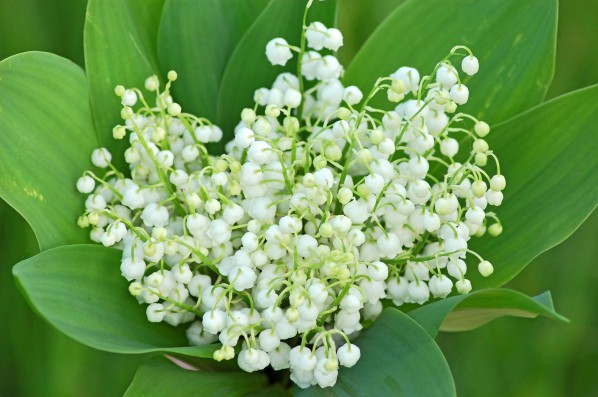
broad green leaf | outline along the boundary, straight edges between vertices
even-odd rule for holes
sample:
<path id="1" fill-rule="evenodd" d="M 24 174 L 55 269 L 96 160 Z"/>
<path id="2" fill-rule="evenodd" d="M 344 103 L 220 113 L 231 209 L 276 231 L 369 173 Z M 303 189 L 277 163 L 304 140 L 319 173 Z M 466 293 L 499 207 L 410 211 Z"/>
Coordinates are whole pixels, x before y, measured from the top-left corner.
<path id="1" fill-rule="evenodd" d="M 253 95 L 255 90 L 261 87 L 270 87 L 277 75 L 286 71 L 296 72 L 296 53 L 293 59 L 289 61 L 285 67 L 271 65 L 265 55 L 266 44 L 273 38 L 282 37 L 291 45 L 299 45 L 302 23 L 306 0 L 272 0 L 245 34 L 232 54 L 223 75 L 218 100 L 218 117 L 217 121 L 224 130 L 224 143 L 232 138 L 234 126 L 240 121 L 240 113 L 244 107 L 254 107 Z M 312 6 L 308 15 L 308 20 L 319 20 L 329 27 L 336 24 L 336 0 L 323 2 L 315 1 Z"/>
<path id="2" fill-rule="evenodd" d="M 339 3 L 339 29 L 343 32 L 344 42 L 339 51 L 339 59 L 343 65 L 348 65 L 352 59 L 368 38 L 373 32 L 397 7 L 405 2 L 405 0 L 377 0 L 374 2 L 366 2 L 362 0 L 344 0 Z"/>
<path id="3" fill-rule="evenodd" d="M 442 331 L 454 332 L 471 330 L 483 325 L 499 317 L 506 316 L 529 318 L 534 318 L 539 315 L 543 315 L 553 319 L 568 322 L 566 318 L 556 313 L 553 308 L 552 299 L 548 291 L 532 299 L 522 294 L 517 295 L 512 293 L 507 294 L 502 290 L 487 290 L 491 292 L 477 294 L 471 299 L 467 299 L 461 302 L 448 316 L 441 327 Z"/>
<path id="4" fill-rule="evenodd" d="M 121 103 L 114 93 L 115 86 L 136 87 L 143 90 L 145 79 L 154 74 L 160 75 L 156 52 L 157 34 L 160 16 L 164 0 L 89 0 L 84 32 L 85 65 L 89 82 L 90 97 L 100 144 L 112 150 L 114 163 L 125 164 L 121 159 L 126 145 L 125 141 L 117 141 L 112 138 L 112 128 L 123 121 L 120 117 Z"/>
<path id="5" fill-rule="evenodd" d="M 517 291 L 506 289 L 487 289 L 473 292 L 469 294 L 450 297 L 426 305 L 409 312 L 408 315 L 414 319 L 433 337 L 440 331 L 464 331 L 476 328 L 502 316 L 526 317 L 533 318 L 542 315 L 556 320 L 567 321 L 566 319 L 554 311 L 550 292 L 545 292 L 535 297 L 529 297 Z"/>
<path id="6" fill-rule="evenodd" d="M 16 1 L 0 1 L 0 36 L 2 40 L 0 47 L 0 59 L 26 51 L 46 51 L 62 56 L 75 62 L 79 65 L 83 65 L 82 37 L 83 23 L 85 17 L 86 1 L 76 0 L 55 0 L 51 1 L 37 0 L 20 0 Z"/>
<path id="7" fill-rule="evenodd" d="M 505 230 L 498 238 L 486 237 L 472 242 L 472 248 L 495 265 L 495 273 L 483 280 L 476 272 L 472 272 L 472 282 L 477 288 L 502 285 L 514 277 L 536 256 L 562 242 L 572 234 L 598 205 L 598 140 L 595 135 L 598 122 L 598 86 L 592 86 L 552 100 L 502 124 L 493 129 L 487 139 L 500 160 L 501 172 L 507 177 L 507 187 L 504 193 L 503 205 L 496 210 Z M 563 263 L 563 266 L 575 266 L 575 263 Z"/>
<path id="8" fill-rule="evenodd" d="M 232 52 L 241 38 L 270 0 L 167 0 L 164 6 L 158 38 L 158 54 L 161 68 L 164 73 L 174 69 L 178 74 L 177 82 L 173 86 L 174 95 L 185 111 L 215 121 L 217 117 L 217 100 L 220 83 L 224 69 Z"/>
<path id="9" fill-rule="evenodd" d="M 480 61 L 480 72 L 465 83 L 470 88 L 470 102 L 462 110 L 491 123 L 502 121 L 538 104 L 543 100 L 553 75 L 556 39 L 557 0 L 533 0 L 522 2 L 518 0 L 490 0 L 486 1 L 470 0 L 410 0 L 396 9 L 369 38 L 348 68 L 345 81 L 358 86 L 368 93 L 379 76 L 387 76 L 403 65 L 415 67 L 423 74 L 429 74 L 440 60 L 456 45 L 468 45 Z M 460 70 L 460 59 L 456 64 Z"/>
<path id="10" fill-rule="evenodd" d="M 81 210 L 81 196 L 75 189 L 76 180 L 88 166 L 90 153 L 97 143 L 89 106 L 86 79 L 82 69 L 70 61 L 52 54 L 37 52 L 18 54 L 0 62 L 0 174 L 0 196 L 19 212 L 32 227 L 42 250 L 65 244 L 87 243 L 88 238 L 75 223 Z"/>
<path id="11" fill-rule="evenodd" d="M 13 273 L 19 286 L 34 309 L 42 317 L 63 333 L 80 342 L 97 349 L 113 352 L 122 353 L 168 352 L 200 357 L 211 357 L 215 347 L 188 347 L 181 328 L 175 328 L 163 323 L 155 324 L 148 322 L 145 316 L 145 307 L 137 303 L 136 299 L 129 294 L 127 282 L 119 274 L 121 251 L 97 245 L 69 245 L 45 251 L 16 265 L 13 269 Z"/>
<path id="12" fill-rule="evenodd" d="M 140 367 L 124 396 L 129 397 L 195 396 L 210 397 L 240 397 L 264 387 L 268 383 L 265 375 L 256 373 L 252 374 L 244 372 L 201 372 L 183 369 L 164 357 L 153 357 Z"/>
<path id="13" fill-rule="evenodd" d="M 0 317 L 11 320 L 0 323 L 0 334 L 2 338 L 0 345 L 0 374 L 18 374 L 18 376 L 4 376 L 0 382 L 1 396 L 38 397 L 41 390 L 44 397 L 78 396 L 95 397 L 121 395 L 128 385 L 136 369 L 144 360 L 142 356 L 119 355 L 91 349 L 65 336 L 52 328 L 32 312 L 15 284 L 10 268 L 13 264 L 39 252 L 36 239 L 31 229 L 20 215 L 0 199 L 0 239 L 2 246 L 2 259 L 0 266 L 0 301 L 9 303 L 0 307 Z M 111 382 L 106 382 L 108 376 Z"/>
<path id="14" fill-rule="evenodd" d="M 430 335 L 409 316 L 393 308 L 387 308 L 368 330 L 354 342 L 361 350 L 361 358 L 353 368 L 340 368 L 337 384 L 331 388 L 312 387 L 304 390 L 296 389 L 296 395 L 300 397 L 331 396 L 421 396 L 432 397 L 437 396 L 448 397 L 457 395 L 449 368 L 440 350 Z"/>
<path id="15" fill-rule="evenodd" d="M 287 389 L 280 383 L 276 383 L 268 387 L 255 392 L 250 394 L 247 394 L 246 397 L 293 397 L 292 389 Z"/>

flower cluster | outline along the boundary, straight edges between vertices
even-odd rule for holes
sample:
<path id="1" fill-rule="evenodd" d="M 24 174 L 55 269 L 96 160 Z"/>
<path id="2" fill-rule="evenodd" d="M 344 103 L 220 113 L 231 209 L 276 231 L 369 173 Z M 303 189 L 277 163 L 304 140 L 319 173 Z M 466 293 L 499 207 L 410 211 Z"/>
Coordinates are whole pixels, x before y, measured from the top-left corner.
<path id="1" fill-rule="evenodd" d="M 352 367 L 359 360 L 360 350 L 351 340 L 383 311 L 382 299 L 388 299 L 398 306 L 471 291 L 466 256 L 471 253 L 481 275 L 490 276 L 493 266 L 467 247 L 471 236 L 498 235 L 503 227 L 488 207 L 501 205 L 505 183 L 497 159 L 484 139 L 490 126 L 470 115 L 457 112 L 457 106 L 467 103 L 469 92 L 452 60 L 462 58 L 460 68 L 467 76 L 477 73 L 478 61 L 465 46 L 456 47 L 423 78 L 417 70 L 406 66 L 378 80 L 366 98 L 358 87 L 341 84 L 343 68 L 333 54 L 344 43 L 341 32 L 316 22 L 304 27 L 300 47 L 291 46 L 282 38 L 275 38 L 266 45 L 266 56 L 273 65 L 284 65 L 298 52 L 297 74 L 281 73 L 270 87 L 255 91 L 255 107 L 245 109 L 224 154 L 209 154 L 205 144 L 222 140 L 224 132 L 208 120 L 184 113 L 169 93 L 177 74 L 171 71 L 164 89 L 155 75 L 147 79 L 144 87 L 157 97 L 150 106 L 139 89 L 115 88 L 121 100 L 123 124 L 113 129 L 115 139 L 128 138 L 130 145 L 124 155 L 130 169 L 125 174 L 113 165 L 110 152 L 103 147 L 92 152 L 92 164 L 105 173 L 87 171 L 77 182 L 77 190 L 88 195 L 79 225 L 91 228 L 91 240 L 123 249 L 121 273 L 130 283 L 129 292 L 146 306 L 148 321 L 187 324 L 187 337 L 193 345 L 223 344 L 213 355 L 216 360 L 237 358 L 239 366 L 246 371 L 290 369 L 292 380 L 301 387 L 335 385 L 339 366 Z M 392 110 L 373 107 L 372 100 L 379 92 L 385 93 Z M 483 169 L 490 160 L 497 173 L 491 176 Z"/>

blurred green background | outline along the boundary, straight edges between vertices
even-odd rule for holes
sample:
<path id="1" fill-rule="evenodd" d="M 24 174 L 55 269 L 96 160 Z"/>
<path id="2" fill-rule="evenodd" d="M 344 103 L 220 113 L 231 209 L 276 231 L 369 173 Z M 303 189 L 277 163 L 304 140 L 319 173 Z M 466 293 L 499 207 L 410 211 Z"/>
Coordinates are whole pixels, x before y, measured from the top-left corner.
<path id="1" fill-rule="evenodd" d="M 543 318 L 534 320 L 500 319 L 476 331 L 460 334 L 441 334 L 439 342 L 452 369 L 460 396 L 502 396 L 529 397 L 598 396 L 595 364 L 598 360 L 598 268 L 595 262 L 598 255 L 598 213 L 596 213 L 565 243 L 539 257 L 508 286 L 532 296 L 550 288 L 558 311 L 572 320 L 570 324 L 561 324 Z M 60 334 L 37 317 L 26 304 L 14 284 L 10 267 L 17 262 L 36 253 L 37 247 L 32 231 L 15 211 L 0 200 L 0 318 L 4 319 L 0 324 L 0 397 L 30 397 L 111 396 L 122 395 L 143 357 L 114 355 L 89 349 Z M 39 50 L 54 52 L 83 65 L 82 33 L 86 0 L 0 0 L 0 59 L 22 51 Z M 594 0 L 562 0 L 560 6 L 556 77 L 549 92 L 549 98 L 598 82 L 598 3 Z M 385 15 L 404 0 L 341 0 L 340 24 L 345 36 L 345 45 L 341 57 L 348 61 Z"/>

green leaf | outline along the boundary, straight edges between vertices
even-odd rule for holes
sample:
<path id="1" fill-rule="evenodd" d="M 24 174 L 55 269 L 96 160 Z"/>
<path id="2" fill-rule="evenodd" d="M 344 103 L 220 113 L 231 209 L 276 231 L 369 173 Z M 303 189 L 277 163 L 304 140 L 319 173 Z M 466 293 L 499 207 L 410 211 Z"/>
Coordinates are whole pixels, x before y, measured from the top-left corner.
<path id="1" fill-rule="evenodd" d="M 82 198 L 75 188 L 75 181 L 89 165 L 89 156 L 97 141 L 89 107 L 86 79 L 83 70 L 72 62 L 52 54 L 36 52 L 18 54 L 0 62 L 0 174 L 0 196 L 19 212 L 32 227 L 42 250 L 65 244 L 83 243 L 89 241 L 86 235 L 76 224 L 82 205 Z"/>
<path id="2" fill-rule="evenodd" d="M 258 391 L 246 395 L 245 397 L 292 397 L 292 389 L 286 389 L 281 383 L 277 383 Z"/>
<path id="3" fill-rule="evenodd" d="M 436 64 L 456 45 L 467 45 L 480 60 L 480 72 L 466 83 L 471 92 L 469 104 L 459 109 L 491 123 L 502 121 L 538 104 L 543 100 L 553 75 L 556 40 L 557 0 L 533 0 L 522 2 L 518 0 L 491 0 L 487 1 L 471 0 L 410 0 L 396 9 L 372 35 L 355 57 L 346 74 L 346 82 L 358 85 L 366 93 L 370 91 L 377 77 L 387 76 L 403 65 L 415 67 L 423 74 L 430 73 Z"/>
<path id="4" fill-rule="evenodd" d="M 211 357 L 216 346 L 200 347 L 188 347 L 181 328 L 176 329 L 164 323 L 156 324 L 150 323 L 145 316 L 145 307 L 138 304 L 135 298 L 129 294 L 127 282 L 122 278 L 119 271 L 121 251 L 97 245 L 69 245 L 45 251 L 16 265 L 13 269 L 13 273 L 19 286 L 34 309 L 42 317 L 63 333 L 80 342 L 97 349 L 119 353 L 169 352 L 201 357 Z"/>
<path id="5" fill-rule="evenodd" d="M 164 72 L 175 70 L 178 74 L 177 82 L 173 86 L 174 95 L 185 111 L 215 121 L 217 116 L 217 97 L 223 72 L 230 56 L 240 39 L 270 0 L 167 0 L 163 11 L 158 38 L 158 52 L 160 64 Z"/>
<path id="6" fill-rule="evenodd" d="M 262 374 L 252 374 L 244 372 L 201 372 L 183 369 L 164 357 L 153 357 L 139 368 L 131 384 L 125 393 L 124 397 L 137 397 L 142 396 L 146 397 L 181 396 L 224 397 L 243 396 L 264 387 L 267 383 L 267 378 Z"/>
<path id="7" fill-rule="evenodd" d="M 507 178 L 507 187 L 504 193 L 504 204 L 496 210 L 504 228 L 503 234 L 496 238 L 487 237 L 472 241 L 472 248 L 494 264 L 495 272 L 484 280 L 476 272 L 472 272 L 472 282 L 476 288 L 502 285 L 514 277 L 533 259 L 543 252 L 562 242 L 572 234 L 598 205 L 598 140 L 595 135 L 598 122 L 598 85 L 568 94 L 550 101 L 494 128 L 487 140 L 501 161 L 501 171 Z M 563 266 L 575 266 L 572 262 Z"/>
<path id="8" fill-rule="evenodd" d="M 82 36 L 83 22 L 85 17 L 86 1 L 74 0 L 57 0 L 53 1 L 33 0 L 20 0 L 16 2 L 0 1 L 0 37 L 2 37 L 2 45 L 0 45 L 0 59 L 23 52 L 32 50 L 47 51 L 71 60 L 78 64 L 83 66 Z"/>
<path id="9" fill-rule="evenodd" d="M 381 0 L 373 2 L 366 2 L 362 0 L 344 0 L 339 3 L 340 24 L 339 29 L 343 32 L 344 41 L 343 45 L 339 51 L 339 59 L 342 64 L 348 65 L 357 52 L 377 27 L 399 6 L 405 2 L 405 0 Z"/>
<path id="10" fill-rule="evenodd" d="M 506 316 L 529 318 L 534 318 L 541 315 L 560 321 L 568 322 L 568 320 L 554 311 L 551 295 L 548 291 L 532 299 L 522 294 L 506 290 L 486 290 L 485 293 L 475 294 L 473 298 L 462 301 L 448 316 L 441 327 L 442 331 L 454 332 L 471 330 L 488 323 L 499 317 Z"/>
<path id="11" fill-rule="evenodd" d="M 419 396 L 433 397 L 437 396 L 448 397 L 456 395 L 454 383 L 448 366 L 440 350 L 430 335 L 409 316 L 393 308 L 387 308 L 368 330 L 355 341 L 361 352 L 361 358 L 353 368 L 340 368 L 337 384 L 331 388 L 312 387 L 304 390 L 297 390 L 296 395 L 300 397 L 331 396 Z"/>
<path id="12" fill-rule="evenodd" d="M 89 0 L 84 32 L 85 63 L 89 84 L 91 102 L 100 144 L 113 151 L 113 158 L 116 164 L 124 164 L 122 158 L 127 142 L 112 140 L 112 128 L 123 121 L 120 117 L 121 103 L 114 93 L 115 86 L 136 87 L 143 90 L 145 79 L 154 74 L 160 75 L 156 52 L 157 34 L 160 16 L 164 0 Z"/>
<path id="13" fill-rule="evenodd" d="M 218 100 L 218 117 L 217 121 L 224 130 L 224 143 L 233 137 L 233 129 L 240 119 L 240 113 L 244 107 L 254 107 L 253 95 L 255 90 L 261 87 L 270 87 L 277 75 L 286 71 L 296 72 L 296 56 L 284 67 L 271 65 L 265 55 L 265 46 L 272 39 L 276 37 L 282 37 L 291 45 L 299 45 L 306 0 L 272 0 L 245 34 L 232 54 L 223 75 Z M 329 26 L 335 25 L 336 19 L 336 0 L 332 1 L 314 2 L 308 14 L 308 20 L 318 20 Z"/>
<path id="14" fill-rule="evenodd" d="M 466 295 L 459 295 L 437 301 L 418 308 L 407 314 L 414 319 L 433 337 L 440 331 L 464 331 L 476 328 L 502 316 L 508 316 L 532 318 L 542 315 L 556 320 L 569 321 L 554 311 L 550 292 L 545 292 L 533 298 L 527 296 L 517 291 L 506 289 L 489 289 L 477 291 Z"/>

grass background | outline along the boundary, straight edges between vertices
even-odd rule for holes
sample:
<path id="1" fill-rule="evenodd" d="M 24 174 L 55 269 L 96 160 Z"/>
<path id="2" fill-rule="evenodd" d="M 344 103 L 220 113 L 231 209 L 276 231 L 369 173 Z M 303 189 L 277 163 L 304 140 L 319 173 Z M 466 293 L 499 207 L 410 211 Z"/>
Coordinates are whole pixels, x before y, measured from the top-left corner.
<path id="1" fill-rule="evenodd" d="M 534 320 L 514 319 L 500 319 L 476 331 L 460 334 L 442 334 L 438 339 L 452 369 L 460 396 L 558 397 L 563 396 L 598 396 L 595 364 L 598 360 L 598 265 L 598 214 L 594 214 L 568 241 L 538 258 L 508 286 L 531 296 L 550 288 L 558 311 L 572 320 L 570 324 L 561 324 L 542 318 Z M 0 397 L 26 397 L 113 396 L 122 395 L 144 357 L 115 355 L 93 350 L 79 344 L 58 333 L 34 314 L 23 299 L 12 280 L 11 265 L 38 252 L 35 239 L 29 227 L 14 210 L 0 200 L 0 318 L 4 319 L 0 324 Z M 86 0 L 0 0 L 0 59 L 22 51 L 39 50 L 54 52 L 83 65 L 82 33 Z M 561 0 L 560 8 L 556 71 L 549 98 L 598 82 L 598 3 L 594 0 Z M 345 45 L 340 58 L 349 59 L 376 26 L 401 0 L 341 0 L 340 23 L 345 35 Z"/>

